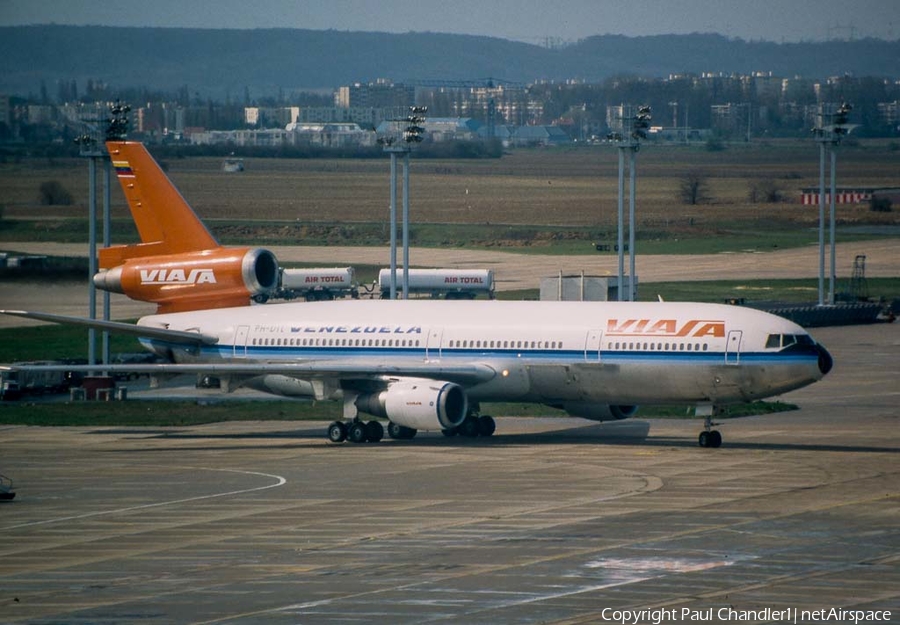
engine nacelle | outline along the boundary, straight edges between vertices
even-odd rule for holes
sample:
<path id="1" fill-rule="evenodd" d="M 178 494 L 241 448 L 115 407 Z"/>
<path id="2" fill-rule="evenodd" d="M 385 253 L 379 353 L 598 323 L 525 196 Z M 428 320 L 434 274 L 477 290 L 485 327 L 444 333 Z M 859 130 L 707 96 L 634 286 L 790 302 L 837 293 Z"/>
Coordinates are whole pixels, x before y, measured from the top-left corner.
<path id="1" fill-rule="evenodd" d="M 612 405 L 598 404 L 586 402 L 566 402 L 561 407 L 570 415 L 596 421 L 606 421 L 627 419 L 635 415 L 638 409 L 637 405 Z"/>
<path id="2" fill-rule="evenodd" d="M 121 264 L 96 274 L 93 279 L 95 286 L 100 289 L 124 294 L 134 300 L 158 303 L 158 313 L 164 313 L 248 305 L 251 297 L 276 289 L 278 278 L 278 262 L 270 251 L 259 248 L 217 248 L 212 250 L 182 254 L 142 256 L 127 259 Z"/>
<path id="3" fill-rule="evenodd" d="M 369 414 L 389 419 L 396 424 L 419 430 L 440 430 L 453 428 L 461 424 L 465 419 L 468 407 L 466 394 L 463 388 L 455 383 L 415 378 L 406 378 L 391 384 L 386 390 L 379 393 L 362 395 L 357 398 L 355 404 L 358 409 Z"/>

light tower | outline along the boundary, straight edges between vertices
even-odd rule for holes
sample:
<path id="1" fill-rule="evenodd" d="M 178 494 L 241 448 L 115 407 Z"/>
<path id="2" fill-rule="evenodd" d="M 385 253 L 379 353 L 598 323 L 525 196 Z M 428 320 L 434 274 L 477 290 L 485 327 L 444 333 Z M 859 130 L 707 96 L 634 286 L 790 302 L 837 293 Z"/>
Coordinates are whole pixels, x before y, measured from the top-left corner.
<path id="1" fill-rule="evenodd" d="M 409 158 L 412 146 L 422 141 L 424 137 L 424 125 L 427 106 L 412 106 L 404 119 L 395 121 L 407 124 L 398 138 L 397 134 L 380 137 L 377 142 L 384 146 L 384 151 L 390 154 L 391 161 L 390 252 L 390 299 L 397 299 L 397 265 L 396 261 L 397 199 L 397 154 L 404 154 L 403 177 L 403 226 L 403 276 L 402 283 L 403 299 L 408 299 L 409 288 Z M 398 141 L 402 137 L 402 143 Z"/>
<path id="2" fill-rule="evenodd" d="M 621 132 L 612 133 L 607 137 L 614 141 L 618 150 L 618 225 L 617 242 L 618 264 L 618 300 L 623 300 L 622 293 L 624 281 L 624 183 L 625 151 L 629 153 L 629 241 L 628 245 L 629 261 L 629 285 L 625 301 L 635 301 L 635 226 L 636 153 L 640 150 L 640 141 L 647 138 L 651 119 L 651 108 L 647 105 L 636 107 L 622 105 Z"/>
<path id="3" fill-rule="evenodd" d="M 103 119 L 94 119 L 82 120 L 89 130 L 75 139 L 75 143 L 79 145 L 79 155 L 89 159 L 89 280 L 89 319 L 96 319 L 96 289 L 92 278 L 98 273 L 97 258 L 97 161 L 103 161 L 103 246 L 109 248 L 111 241 L 110 192 L 111 168 L 111 161 L 103 145 L 104 140 L 124 139 L 128 124 L 127 117 L 132 107 L 117 102 L 110 105 L 110 117 Z M 96 363 L 96 332 L 92 327 L 88 332 L 88 363 L 92 365 Z M 102 364 L 109 364 L 110 358 L 109 333 L 104 331 L 102 335 L 101 351 Z M 110 317 L 110 292 L 103 291 L 103 320 L 108 321 Z M 106 123 L 106 129 L 102 133 L 97 124 L 101 122 Z"/>
<path id="4" fill-rule="evenodd" d="M 835 225 L 836 179 L 836 147 L 841 141 L 856 125 L 848 124 L 849 113 L 853 109 L 849 103 L 843 103 L 835 109 L 834 105 L 821 103 L 818 122 L 813 132 L 820 146 L 819 222 L 819 261 L 818 306 L 833 305 L 835 296 Z M 830 259 L 829 288 L 826 299 L 824 283 L 825 259 L 825 173 L 826 153 L 830 153 L 830 217 L 829 221 L 830 239 Z"/>

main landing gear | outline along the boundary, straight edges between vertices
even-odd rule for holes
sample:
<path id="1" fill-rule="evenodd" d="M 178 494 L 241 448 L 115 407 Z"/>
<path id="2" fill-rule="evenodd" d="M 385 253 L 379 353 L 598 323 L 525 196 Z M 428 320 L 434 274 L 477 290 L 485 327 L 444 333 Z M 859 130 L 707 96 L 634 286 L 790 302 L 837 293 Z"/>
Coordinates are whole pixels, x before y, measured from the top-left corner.
<path id="1" fill-rule="evenodd" d="M 466 418 L 460 425 L 453 428 L 441 430 L 443 434 L 448 437 L 459 435 L 464 437 L 473 438 L 481 436 L 486 437 L 492 436 L 496 429 L 496 423 L 492 416 L 482 415 L 470 414 Z"/>
<path id="2" fill-rule="evenodd" d="M 481 416 L 469 415 L 462 424 L 456 427 L 441 430 L 444 436 L 451 437 L 459 434 L 467 437 L 490 436 L 494 433 L 496 426 L 494 419 L 489 416 Z M 414 438 L 418 432 L 416 429 L 389 422 L 387 429 L 387 433 L 390 438 L 400 440 L 408 440 Z"/>
<path id="3" fill-rule="evenodd" d="M 329 440 L 334 443 L 341 443 L 348 441 L 355 443 L 378 442 L 382 440 L 385 433 L 385 429 L 380 422 L 374 420 L 365 422 L 357 418 L 352 420 L 332 422 L 328 428 L 327 435 Z M 470 414 L 459 426 L 441 431 L 445 436 L 450 437 L 458 435 L 469 438 L 493 436 L 497 425 L 491 416 L 484 415 Z M 386 432 L 389 437 L 396 440 L 408 440 L 415 437 L 419 430 L 389 421 L 387 427 Z"/>
<path id="4" fill-rule="evenodd" d="M 374 420 L 366 422 L 357 419 L 348 422 L 336 421 L 330 424 L 328 428 L 328 437 L 331 442 L 337 443 L 341 443 L 348 440 L 355 443 L 376 442 L 382 440 L 384 433 L 384 428 L 380 422 Z"/>

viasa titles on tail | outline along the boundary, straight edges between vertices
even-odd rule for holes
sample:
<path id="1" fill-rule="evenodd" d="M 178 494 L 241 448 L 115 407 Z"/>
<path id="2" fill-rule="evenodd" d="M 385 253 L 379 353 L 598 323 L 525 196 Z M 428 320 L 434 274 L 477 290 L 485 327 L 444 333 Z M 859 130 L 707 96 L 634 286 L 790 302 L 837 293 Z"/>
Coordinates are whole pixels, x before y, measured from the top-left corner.
<path id="1" fill-rule="evenodd" d="M 144 346 L 167 362 L 153 365 L 103 366 L 105 370 L 156 373 L 205 373 L 219 376 L 227 389 L 245 386 L 280 395 L 342 401 L 344 419 L 330 424 L 327 435 L 332 442 L 381 440 L 385 428 L 376 418 L 387 419 L 387 433 L 394 438 L 411 438 L 420 430 L 475 436 L 491 436 L 497 424 L 481 407 L 495 401 L 533 402 L 560 408 L 572 415 L 600 421 L 631 418 L 641 404 L 693 404 L 706 423 L 698 441 L 704 447 L 718 447 L 723 439 L 712 423 L 714 407 L 775 396 L 819 380 L 832 369 L 832 356 L 800 326 L 780 317 L 744 307 L 697 303 L 382 300 L 354 300 L 253 305 L 251 298 L 276 286 L 278 265 L 274 255 L 263 249 L 221 247 L 140 143 L 112 140 L 107 146 L 141 238 L 140 244 L 105 248 L 101 253 L 96 286 L 158 304 L 158 313 L 141 318 L 136 325 L 19 311 L 2 312 L 44 320 L 85 325 L 137 335 Z"/>

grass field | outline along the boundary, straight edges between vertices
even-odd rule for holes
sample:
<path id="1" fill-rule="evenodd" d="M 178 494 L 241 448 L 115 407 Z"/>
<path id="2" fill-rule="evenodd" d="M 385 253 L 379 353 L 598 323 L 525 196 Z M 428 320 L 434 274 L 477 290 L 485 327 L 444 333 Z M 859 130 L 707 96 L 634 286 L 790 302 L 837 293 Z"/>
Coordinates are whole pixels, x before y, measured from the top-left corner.
<path id="1" fill-rule="evenodd" d="M 615 228 L 561 226 L 458 224 L 415 224 L 410 227 L 411 245 L 420 247 L 471 249 L 498 249 L 526 253 L 569 255 L 595 255 L 597 244 L 615 245 L 617 234 Z M 721 222 L 713 233 L 700 227 L 693 231 L 665 227 L 645 228 L 638 231 L 641 254 L 686 254 L 748 251 L 768 251 L 812 245 L 818 241 L 818 230 L 804 225 L 798 227 L 771 225 L 771 231 L 762 230 L 759 225 Z M 220 242 L 227 245 L 339 245 L 384 246 L 389 241 L 389 228 L 382 224 L 326 222 L 315 224 L 272 222 L 262 224 L 236 220 L 212 220 L 207 225 Z M 14 218 L 0 221 L 0 250 L 10 252 L 17 250 L 4 249 L 3 241 L 25 241 L 67 243 L 82 243 L 88 239 L 88 224 L 84 219 L 32 220 Z M 112 244 L 137 241 L 137 232 L 130 218 L 112 220 Z M 877 233 L 838 229 L 836 239 L 838 243 L 875 239 L 884 236 Z M 891 234 L 897 237 L 900 232 L 896 230 Z"/>
<path id="2" fill-rule="evenodd" d="M 594 147 L 520 150 L 494 160 L 412 160 L 411 193 L 412 244 L 433 246 L 516 247 L 590 254 L 594 242 L 612 239 L 617 224 L 617 155 L 612 147 Z M 739 144 L 717 153 L 698 147 L 645 146 L 637 160 L 637 232 L 645 253 L 689 253 L 693 249 L 733 249 L 804 245 L 813 238 L 819 209 L 798 205 L 801 187 L 818 186 L 818 149 L 814 141 L 781 141 L 773 143 Z M 327 160 L 245 159 L 246 171 L 238 174 L 223 173 L 220 158 L 190 158 L 165 162 L 169 174 L 185 198 L 225 243 L 382 245 L 388 239 L 389 169 L 387 160 Z M 56 161 L 36 160 L 0 164 L 0 201 L 5 217 L 0 223 L 0 241 L 27 240 L 82 241 L 86 238 L 87 168 L 83 160 L 72 159 Z M 865 142 L 838 148 L 838 186 L 900 186 L 900 152 L 883 142 Z M 900 206 L 888 213 L 874 213 L 865 205 L 839 206 L 838 225 L 900 225 Z M 687 172 L 696 170 L 706 179 L 709 201 L 698 205 L 683 204 L 677 190 Z M 133 241 L 134 234 L 118 184 L 113 180 L 114 241 Z M 38 205 L 40 183 L 58 179 L 74 196 L 75 204 L 67 207 Z M 785 201 L 768 204 L 750 203 L 748 197 L 751 185 L 764 180 L 775 183 Z"/>

